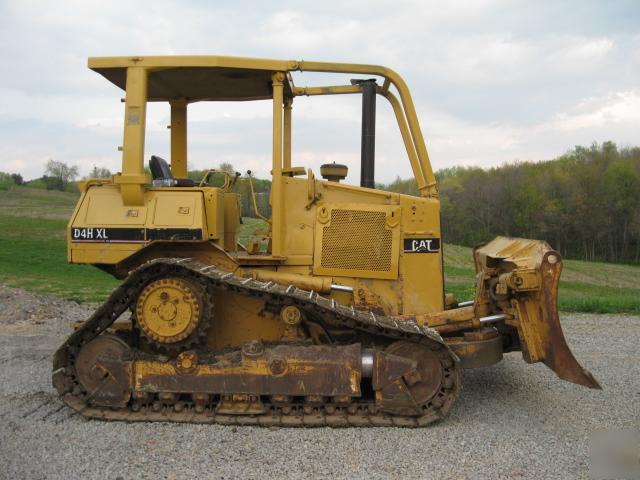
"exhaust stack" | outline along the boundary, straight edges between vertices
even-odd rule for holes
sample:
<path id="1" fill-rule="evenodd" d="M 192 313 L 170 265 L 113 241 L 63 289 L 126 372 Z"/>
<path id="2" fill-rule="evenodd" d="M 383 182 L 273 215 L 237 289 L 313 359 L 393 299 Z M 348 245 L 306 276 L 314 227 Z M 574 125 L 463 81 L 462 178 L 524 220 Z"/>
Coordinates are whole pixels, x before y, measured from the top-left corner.
<path id="1" fill-rule="evenodd" d="M 362 89 L 362 127 L 361 150 L 361 180 L 360 184 L 362 187 L 375 188 L 375 132 L 376 110 L 376 94 L 377 86 L 375 78 L 365 80 L 351 80 L 352 85 L 360 85 Z"/>

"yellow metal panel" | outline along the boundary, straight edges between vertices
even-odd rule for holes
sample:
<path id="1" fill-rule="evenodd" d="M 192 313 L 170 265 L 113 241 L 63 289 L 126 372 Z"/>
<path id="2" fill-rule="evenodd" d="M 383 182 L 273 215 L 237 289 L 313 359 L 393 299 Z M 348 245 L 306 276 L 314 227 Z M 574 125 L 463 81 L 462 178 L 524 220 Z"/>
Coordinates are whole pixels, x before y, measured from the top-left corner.
<path id="1" fill-rule="evenodd" d="M 84 209 L 85 213 L 84 217 L 86 225 L 114 226 L 139 225 L 144 225 L 146 221 L 147 211 L 147 205 L 133 207 L 122 205 L 122 201 L 120 193 L 115 188 L 100 188 L 91 190 L 91 194 L 87 199 Z"/>
<path id="2" fill-rule="evenodd" d="M 214 321 L 208 336 L 208 345 L 218 350 L 231 346 L 241 345 L 252 340 L 258 339 L 267 342 L 274 342 L 280 340 L 284 331 L 284 324 L 278 315 L 269 312 L 264 309 L 264 301 L 260 299 L 239 295 L 231 292 L 216 290 L 213 300 L 216 311 L 215 316 L 222 321 Z"/>
<path id="3" fill-rule="evenodd" d="M 288 257 L 299 255 L 307 255 L 310 263 L 313 252 L 315 213 L 315 209 L 307 209 L 307 180 L 300 178 L 283 177 L 283 192 L 284 198 L 283 203 L 287 207 L 283 209 L 284 219 L 284 223 L 283 227 L 285 234 L 283 239 L 284 243 L 284 250 Z"/>
<path id="4" fill-rule="evenodd" d="M 444 306 L 443 290 L 442 251 L 440 227 L 439 200 L 435 198 L 425 198 L 403 195 L 400 197 L 403 211 L 401 252 L 400 263 L 400 271 L 403 281 L 403 290 L 402 295 L 403 311 L 405 315 L 434 313 L 443 310 Z M 403 244 L 405 239 L 437 239 L 439 244 L 438 251 L 422 253 L 414 253 L 404 252 Z"/>
<path id="5" fill-rule="evenodd" d="M 398 280 L 375 279 L 363 278 L 356 278 L 354 286 L 353 301 L 358 307 L 372 311 L 376 314 L 393 315 L 398 315 L 402 313 L 402 282 Z"/>
<path id="6" fill-rule="evenodd" d="M 176 226 L 195 226 L 201 222 L 202 214 L 201 205 L 201 198 L 202 194 L 198 192 L 190 193 L 181 193 L 172 191 L 170 192 L 157 192 L 155 200 L 153 218 L 151 223 L 155 226 L 173 227 Z M 200 214 L 200 222 L 198 220 L 198 214 Z"/>
<path id="7" fill-rule="evenodd" d="M 201 189 L 150 189 L 145 192 L 144 207 L 123 206 L 117 185 L 107 184 L 101 186 L 91 186 L 81 198 L 72 222 L 68 226 L 69 260 L 75 263 L 93 263 L 116 264 L 122 262 L 139 250 L 148 246 L 155 240 L 169 240 L 172 234 L 171 229 L 184 229 L 193 230 L 195 235 L 200 229 L 204 240 L 211 239 L 220 241 L 224 235 L 223 197 L 219 189 L 206 187 Z M 211 207 L 215 213 L 211 219 L 206 218 L 204 195 L 212 191 Z M 92 230 L 92 237 L 87 236 L 77 241 L 72 240 L 72 232 L 76 229 Z M 208 237 L 208 223 L 215 225 L 214 234 L 217 238 Z M 98 230 L 108 235 L 106 240 L 98 242 Z M 195 253 L 198 247 L 192 244 L 189 248 Z M 178 237 L 185 232 L 174 232 Z M 176 244 L 184 243 L 178 238 Z"/>
<path id="8" fill-rule="evenodd" d="M 206 218 L 207 224 L 207 229 L 209 233 L 209 239 L 215 240 L 224 238 L 225 216 L 224 193 L 218 188 L 207 188 L 204 192 Z"/>
<path id="9" fill-rule="evenodd" d="M 115 244 L 111 243 L 99 244 L 81 244 L 73 243 L 71 246 L 71 263 L 78 263 L 101 264 L 116 264 L 126 259 L 144 247 L 144 244 Z"/>
<path id="10" fill-rule="evenodd" d="M 224 210 L 223 214 L 224 222 L 224 241 L 223 248 L 228 251 L 235 252 L 237 249 L 237 245 L 239 237 L 240 213 L 240 197 L 238 194 L 230 192 L 225 192 L 223 196 Z"/>
<path id="11" fill-rule="evenodd" d="M 314 274 L 340 276 L 395 279 L 398 275 L 398 260 L 400 245 L 400 208 L 396 206 L 359 204 L 355 203 L 339 204 L 323 204 L 317 208 L 314 257 Z"/>
<path id="12" fill-rule="evenodd" d="M 69 261 L 73 263 L 115 264 L 129 257 L 144 246 L 140 243 L 95 243 L 75 242 L 71 236 L 74 229 L 90 228 L 90 229 L 119 227 L 128 228 L 143 227 L 146 219 L 147 209 L 146 205 L 140 206 L 124 206 L 118 186 L 111 184 L 99 186 L 92 186 L 81 196 L 74 216 L 68 226 L 67 232 Z"/>

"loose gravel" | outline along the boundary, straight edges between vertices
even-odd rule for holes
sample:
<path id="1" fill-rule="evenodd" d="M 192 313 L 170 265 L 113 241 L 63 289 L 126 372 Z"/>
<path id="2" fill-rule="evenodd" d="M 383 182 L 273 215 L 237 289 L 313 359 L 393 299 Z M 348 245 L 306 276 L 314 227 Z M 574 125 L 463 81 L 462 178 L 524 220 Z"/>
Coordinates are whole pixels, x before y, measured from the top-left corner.
<path id="1" fill-rule="evenodd" d="M 561 321 L 574 353 L 602 384 L 604 391 L 594 391 L 558 380 L 544 365 L 525 365 L 519 353 L 508 354 L 503 362 L 493 367 L 463 372 L 463 392 L 452 414 L 444 421 L 424 429 L 371 428 L 357 429 L 278 429 L 158 423 L 148 424 L 86 420 L 66 407 L 57 399 L 50 381 L 52 353 L 70 332 L 69 322 L 87 318 L 93 308 L 0 285 L 0 478 L 50 479 L 65 478 L 133 479 L 224 478 L 380 478 L 497 479 L 504 478 L 561 479 L 588 478 L 588 446 L 591 433 L 603 429 L 638 428 L 640 421 L 640 316 L 564 314 Z"/>

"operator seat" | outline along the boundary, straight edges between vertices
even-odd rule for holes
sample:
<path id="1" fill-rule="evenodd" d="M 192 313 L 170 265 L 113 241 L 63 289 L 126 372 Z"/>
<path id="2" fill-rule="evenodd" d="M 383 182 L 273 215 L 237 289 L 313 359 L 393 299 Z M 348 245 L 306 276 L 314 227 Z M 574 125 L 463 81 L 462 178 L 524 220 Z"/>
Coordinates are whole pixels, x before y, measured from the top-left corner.
<path id="1" fill-rule="evenodd" d="M 167 162 L 162 158 L 158 156 L 152 155 L 150 160 L 149 165 L 154 183 L 154 185 L 160 186 L 195 187 L 195 182 L 191 179 L 186 178 L 182 179 L 175 179 Z"/>

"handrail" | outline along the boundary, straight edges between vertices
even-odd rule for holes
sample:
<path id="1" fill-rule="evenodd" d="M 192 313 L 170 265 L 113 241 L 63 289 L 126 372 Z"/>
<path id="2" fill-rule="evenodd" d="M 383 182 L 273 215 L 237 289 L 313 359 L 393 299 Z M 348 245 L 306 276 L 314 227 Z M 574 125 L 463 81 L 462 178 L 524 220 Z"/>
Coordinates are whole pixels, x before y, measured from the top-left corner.
<path id="1" fill-rule="evenodd" d="M 431 165 L 417 115 L 409 89 L 402 77 L 394 71 L 385 67 L 374 65 L 352 64 L 346 64 L 323 62 L 301 61 L 294 64 L 292 70 L 332 73 L 346 73 L 381 76 L 395 86 L 399 93 L 402 106 L 407 118 L 409 130 L 423 171 L 425 176 L 426 184 L 425 188 L 421 193 L 426 196 L 437 196 L 436 180 Z"/>
<path id="2" fill-rule="evenodd" d="M 248 182 L 250 187 L 250 191 L 255 214 L 259 218 L 263 220 L 271 225 L 273 220 L 269 218 L 260 213 L 257 205 L 256 196 L 252 180 L 252 172 L 249 170 L 247 173 Z"/>
<path id="3" fill-rule="evenodd" d="M 425 172 L 418 156 L 415 145 L 408 126 L 407 121 L 399 101 L 395 95 L 385 88 L 386 82 L 383 86 L 377 88 L 377 93 L 387 99 L 392 106 L 411 166 L 416 180 L 418 191 L 426 196 L 434 196 L 433 192 L 436 186 L 434 177 L 433 183 L 428 183 L 426 177 Z M 296 96 L 337 95 L 361 93 L 362 89 L 359 85 L 337 85 L 335 86 L 309 87 L 295 87 L 292 93 Z"/>

